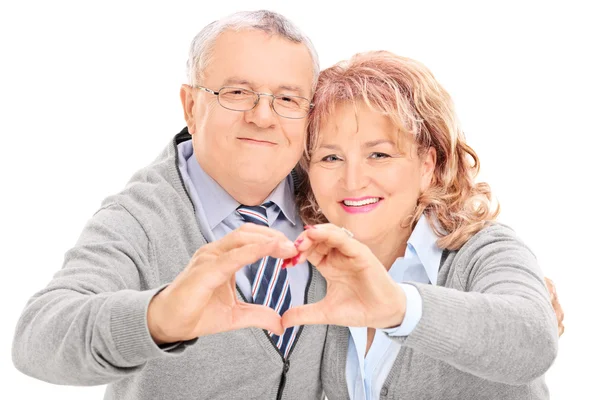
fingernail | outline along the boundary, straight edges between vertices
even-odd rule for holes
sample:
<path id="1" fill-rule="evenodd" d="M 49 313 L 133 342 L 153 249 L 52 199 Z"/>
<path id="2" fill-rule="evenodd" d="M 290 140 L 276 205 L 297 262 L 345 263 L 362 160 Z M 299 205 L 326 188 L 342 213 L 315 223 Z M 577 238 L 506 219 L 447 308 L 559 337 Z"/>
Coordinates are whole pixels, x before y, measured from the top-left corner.
<path id="1" fill-rule="evenodd" d="M 300 259 L 300 254 L 299 254 L 295 256 L 291 259 L 292 265 L 292 266 L 296 266 L 298 263 L 299 257 Z"/>
<path id="2" fill-rule="evenodd" d="M 299 238 L 294 242 L 294 246 L 297 248 L 298 248 L 300 244 L 304 241 L 304 238 Z"/>
<path id="3" fill-rule="evenodd" d="M 291 266 L 296 266 L 300 257 L 300 253 L 295 256 L 284 260 L 281 267 L 283 269 L 289 268 Z"/>
<path id="4" fill-rule="evenodd" d="M 304 228 L 306 230 L 310 229 L 314 229 L 316 227 L 312 225 L 305 225 Z"/>

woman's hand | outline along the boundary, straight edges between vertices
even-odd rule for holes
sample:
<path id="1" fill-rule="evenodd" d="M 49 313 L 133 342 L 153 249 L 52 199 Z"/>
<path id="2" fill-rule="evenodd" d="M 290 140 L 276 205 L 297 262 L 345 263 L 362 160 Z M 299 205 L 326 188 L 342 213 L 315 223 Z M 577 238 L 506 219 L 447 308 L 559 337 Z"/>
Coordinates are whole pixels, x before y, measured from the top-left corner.
<path id="1" fill-rule="evenodd" d="M 556 288 L 554 283 L 550 278 L 544 277 L 546 285 L 549 292 L 552 305 L 557 318 L 558 324 L 558 331 L 560 337 L 564 332 L 564 327 L 563 323 L 564 317 L 564 313 L 561 305 L 558 299 L 557 294 Z"/>
<path id="2" fill-rule="evenodd" d="M 332 224 L 308 226 L 295 243 L 300 255 L 293 260 L 294 265 L 307 260 L 317 268 L 327 281 L 327 292 L 325 298 L 317 303 L 291 308 L 282 316 L 282 323 L 285 328 L 292 326 L 310 324 L 329 324 L 358 327 L 386 328 L 400 325 L 404 317 L 406 306 L 406 298 L 403 290 L 389 275 L 385 268 L 367 246 L 352 238 L 346 231 Z"/>

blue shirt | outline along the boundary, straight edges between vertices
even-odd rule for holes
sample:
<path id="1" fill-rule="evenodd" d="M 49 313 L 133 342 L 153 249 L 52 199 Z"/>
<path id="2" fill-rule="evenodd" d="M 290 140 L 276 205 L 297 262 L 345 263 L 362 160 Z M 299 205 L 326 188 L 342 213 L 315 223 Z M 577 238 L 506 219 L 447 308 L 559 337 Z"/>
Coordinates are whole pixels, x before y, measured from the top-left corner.
<path id="1" fill-rule="evenodd" d="M 179 169 L 185 185 L 194 205 L 196 218 L 199 225 L 207 241 L 211 242 L 220 239 L 230 232 L 241 226 L 245 222 L 236 210 L 241 205 L 234 199 L 200 167 L 193 152 L 192 140 L 188 140 L 178 145 L 179 161 Z M 271 201 L 276 204 L 267 209 L 267 215 L 269 226 L 285 234 L 293 242 L 304 230 L 295 203 L 293 181 L 290 174 L 273 191 L 265 201 Z M 308 264 L 305 262 L 294 267 L 287 269 L 291 293 L 291 307 L 303 305 L 309 273 Z M 252 302 L 251 287 L 253 280 L 250 264 L 236 273 L 236 283 L 240 291 L 248 301 Z"/>
<path id="2" fill-rule="evenodd" d="M 366 357 L 364 356 L 367 342 L 367 328 L 350 327 L 350 332 L 346 368 L 346 377 L 349 394 L 352 400 L 362 400 L 379 399 L 381 389 L 401 348 L 400 344 L 390 339 L 386 334 L 393 336 L 406 336 L 410 334 L 419 322 L 422 315 L 422 299 L 416 288 L 409 284 L 400 283 L 408 281 L 436 284 L 442 250 L 435 244 L 438 238 L 429 225 L 425 216 L 421 216 L 407 243 L 407 247 L 404 257 L 397 259 L 388 272 L 395 282 L 400 284 L 406 294 L 407 306 L 405 316 L 401 325 L 396 328 L 377 330 L 372 344 Z"/>

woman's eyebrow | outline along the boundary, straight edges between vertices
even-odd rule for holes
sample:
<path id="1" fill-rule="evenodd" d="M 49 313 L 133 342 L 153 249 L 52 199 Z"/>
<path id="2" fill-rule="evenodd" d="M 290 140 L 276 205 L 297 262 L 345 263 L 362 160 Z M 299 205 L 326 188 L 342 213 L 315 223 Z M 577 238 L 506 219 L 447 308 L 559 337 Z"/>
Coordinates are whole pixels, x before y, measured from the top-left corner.
<path id="1" fill-rule="evenodd" d="M 392 141 L 388 139 L 379 139 L 377 140 L 369 141 L 364 143 L 363 146 L 364 147 L 369 148 L 374 147 L 380 144 L 389 144 L 393 146 L 397 145 Z"/>
<path id="2" fill-rule="evenodd" d="M 337 145 L 333 144 L 323 144 L 317 147 L 319 148 L 316 149 L 324 149 L 335 150 L 339 151 L 340 149 L 341 148 Z"/>

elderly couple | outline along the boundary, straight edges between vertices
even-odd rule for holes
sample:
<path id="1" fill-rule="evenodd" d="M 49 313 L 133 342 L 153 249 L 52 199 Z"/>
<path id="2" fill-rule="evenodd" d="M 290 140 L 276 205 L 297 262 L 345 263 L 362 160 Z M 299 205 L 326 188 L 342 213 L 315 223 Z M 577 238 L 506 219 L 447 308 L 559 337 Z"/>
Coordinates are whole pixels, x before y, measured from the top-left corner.
<path id="1" fill-rule="evenodd" d="M 12 357 L 17 368 L 30 376 L 55 384 L 80 385 L 108 384 L 105 399 L 321 399 L 481 399 L 548 399 L 544 376 L 556 356 L 563 315 L 550 282 L 546 282 L 534 255 L 509 227 L 495 222 L 498 208 L 492 204 L 490 186 L 474 181 L 480 164 L 475 151 L 466 144 L 449 95 L 421 63 L 386 52 L 363 53 L 319 73 L 318 56 L 309 39 L 284 17 L 269 11 L 240 12 L 206 26 L 192 42 L 188 64 L 189 80 L 180 90 L 186 124 L 153 163 L 137 172 L 123 191 L 107 198 L 88 222 L 75 246 L 66 253 L 63 269 L 29 301 L 16 327 Z"/>

